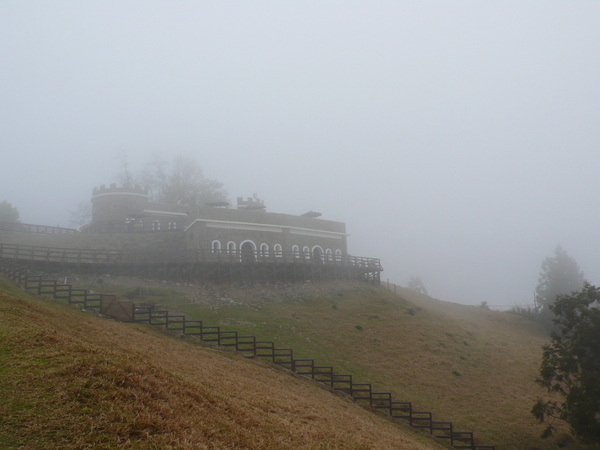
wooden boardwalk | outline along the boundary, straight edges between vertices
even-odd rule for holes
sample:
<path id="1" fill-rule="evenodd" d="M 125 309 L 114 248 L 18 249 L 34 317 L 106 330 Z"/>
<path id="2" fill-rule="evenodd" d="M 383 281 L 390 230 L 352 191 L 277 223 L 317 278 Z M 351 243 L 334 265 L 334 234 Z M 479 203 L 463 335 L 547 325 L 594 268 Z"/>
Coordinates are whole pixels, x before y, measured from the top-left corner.
<path id="1" fill-rule="evenodd" d="M 382 267 L 379 259 L 344 255 L 322 255 L 318 256 L 289 252 L 262 254 L 258 250 L 251 254 L 216 252 L 209 249 L 160 251 L 146 250 L 110 250 L 57 248 L 0 243 L 0 259 L 8 261 L 23 261 L 43 271 L 50 271 L 58 266 L 67 269 L 71 268 L 88 273 L 106 273 L 117 276 L 133 276 L 191 282 L 224 284 L 229 283 L 251 284 L 258 283 L 287 283 L 311 281 L 316 282 L 336 280 L 356 280 L 379 284 Z"/>

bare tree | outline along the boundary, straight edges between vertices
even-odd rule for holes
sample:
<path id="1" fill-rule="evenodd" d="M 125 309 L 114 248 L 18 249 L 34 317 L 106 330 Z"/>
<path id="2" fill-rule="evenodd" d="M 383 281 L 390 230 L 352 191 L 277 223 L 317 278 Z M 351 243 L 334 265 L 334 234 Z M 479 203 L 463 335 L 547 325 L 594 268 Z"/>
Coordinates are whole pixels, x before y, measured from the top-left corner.
<path id="1" fill-rule="evenodd" d="M 418 293 L 425 294 L 426 296 L 427 292 L 427 291 L 423 283 L 420 278 L 421 277 L 415 276 L 410 276 L 407 286 L 407 288 L 408 288 Z"/>
<path id="2" fill-rule="evenodd" d="M 120 160 L 120 166 L 118 171 L 114 178 L 116 182 L 123 184 L 130 185 L 137 183 L 139 177 L 132 171 L 127 154 L 124 150 L 121 150 L 117 158 Z"/>
<path id="3" fill-rule="evenodd" d="M 87 201 L 82 201 L 76 204 L 75 209 L 69 212 L 70 216 L 70 222 L 71 226 L 75 227 L 79 227 L 86 224 L 91 222 L 92 216 L 92 207 L 91 203 L 88 199 Z"/>
<path id="4" fill-rule="evenodd" d="M 136 173 L 131 170 L 125 154 L 122 158 L 121 168 L 116 180 L 127 184 L 139 183 L 148 187 L 153 201 L 160 203 L 183 206 L 190 206 L 201 205 L 207 202 L 216 201 L 226 201 L 228 193 L 221 182 L 205 177 L 201 167 L 196 160 L 187 156 L 181 155 L 175 157 L 171 163 L 155 153 L 152 158 L 141 171 Z"/>

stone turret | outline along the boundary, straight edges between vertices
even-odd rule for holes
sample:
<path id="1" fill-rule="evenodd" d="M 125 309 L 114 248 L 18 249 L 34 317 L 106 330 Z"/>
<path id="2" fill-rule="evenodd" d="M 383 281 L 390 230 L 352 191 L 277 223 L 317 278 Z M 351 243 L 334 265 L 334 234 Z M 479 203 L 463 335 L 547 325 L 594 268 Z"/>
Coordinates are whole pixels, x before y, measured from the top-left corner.
<path id="1" fill-rule="evenodd" d="M 114 183 L 108 187 L 102 185 L 93 189 L 91 201 L 92 203 L 92 223 L 111 221 L 123 221 L 128 218 L 142 213 L 147 208 L 149 201 L 148 189 L 138 185 L 130 185 L 128 184 L 118 185 Z"/>

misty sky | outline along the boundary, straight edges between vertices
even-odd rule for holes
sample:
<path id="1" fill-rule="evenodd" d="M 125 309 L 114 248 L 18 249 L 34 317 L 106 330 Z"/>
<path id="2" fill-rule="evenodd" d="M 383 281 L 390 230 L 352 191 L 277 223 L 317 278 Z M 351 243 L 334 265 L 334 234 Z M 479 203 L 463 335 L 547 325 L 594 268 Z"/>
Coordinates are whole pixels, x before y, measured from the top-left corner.
<path id="1" fill-rule="evenodd" d="M 258 193 L 271 212 L 301 214 L 309 210 L 323 212 L 323 218 L 347 222 L 350 254 L 382 258 L 383 278 L 405 285 L 410 275 L 420 276 L 432 297 L 461 303 L 503 305 L 531 303 L 542 261 L 559 243 L 575 258 L 589 280 L 600 284 L 600 188 L 600 2 L 588 1 L 147 1 L 2 1 L 0 7 L 0 198 L 18 207 L 23 223 L 69 226 L 69 210 L 90 197 L 92 187 L 113 182 L 124 152 L 134 168 L 141 168 L 156 152 L 169 159 L 180 153 L 195 157 L 208 177 L 223 181 L 233 199 Z"/>

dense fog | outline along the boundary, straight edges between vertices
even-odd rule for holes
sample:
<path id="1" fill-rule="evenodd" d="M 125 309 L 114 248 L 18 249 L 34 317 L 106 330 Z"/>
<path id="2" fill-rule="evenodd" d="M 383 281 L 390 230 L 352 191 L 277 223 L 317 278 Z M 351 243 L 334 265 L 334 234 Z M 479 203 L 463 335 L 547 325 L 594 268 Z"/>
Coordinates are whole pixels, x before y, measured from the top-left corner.
<path id="1" fill-rule="evenodd" d="M 199 161 L 207 177 L 222 181 L 232 199 L 257 193 L 271 212 L 301 214 L 311 210 L 322 212 L 324 219 L 346 222 L 350 254 L 382 258 L 383 278 L 404 286 L 410 276 L 420 276 L 430 295 L 447 301 L 498 306 L 531 303 L 542 261 L 560 243 L 577 262 L 591 282 L 600 282 L 599 192 L 600 134 L 600 2 L 418 1 L 181 1 L 28 2 L 5 0 L 0 3 L 0 197 L 18 208 L 23 223 L 69 226 L 69 214 L 79 202 L 88 201 L 93 187 L 113 182 L 125 156 L 136 171 L 158 153 L 167 159 L 182 153 Z"/>

